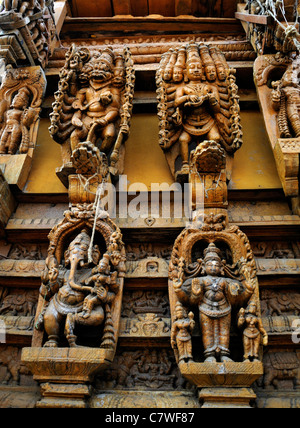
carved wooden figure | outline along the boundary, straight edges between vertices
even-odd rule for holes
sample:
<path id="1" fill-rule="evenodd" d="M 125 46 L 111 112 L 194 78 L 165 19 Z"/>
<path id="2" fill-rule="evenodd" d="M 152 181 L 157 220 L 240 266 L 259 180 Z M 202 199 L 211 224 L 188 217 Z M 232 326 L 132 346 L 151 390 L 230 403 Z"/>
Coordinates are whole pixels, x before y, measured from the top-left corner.
<path id="1" fill-rule="evenodd" d="M 38 403 L 38 407 L 86 407 L 86 399 L 91 393 L 88 385 L 96 374 L 109 366 L 114 358 L 119 332 L 126 256 L 121 232 L 105 213 L 97 217 L 98 210 L 92 205 L 83 204 L 75 206 L 65 213 L 64 220 L 53 228 L 49 236 L 50 242 L 45 270 L 42 277 L 42 283 L 36 316 L 32 347 L 23 349 L 22 360 L 41 384 L 42 400 Z"/>
<path id="2" fill-rule="evenodd" d="M 115 333 L 109 329 L 113 328 L 111 314 L 111 307 L 119 291 L 122 274 L 122 244 L 119 233 L 112 231 L 107 250 L 102 256 L 98 244 L 92 245 L 90 234 L 87 229 L 82 229 L 70 243 L 65 251 L 63 267 L 59 267 L 56 257 L 52 255 L 48 255 L 46 272 L 40 292 L 42 297 L 50 303 L 43 310 L 38 323 L 39 328 L 44 328 L 48 336 L 48 340 L 44 347 L 58 347 L 61 339 L 62 328 L 71 347 L 77 347 L 75 331 L 77 324 L 87 327 L 97 327 L 105 323 L 105 333 L 103 337 L 101 346 L 106 347 L 109 340 L 107 334 L 114 337 Z M 113 348 L 116 343 L 112 339 L 109 345 Z"/>
<path id="3" fill-rule="evenodd" d="M 73 161 L 73 165 L 77 170 L 90 163 L 90 175 L 97 173 L 97 164 L 93 166 L 94 150 L 102 152 L 108 157 L 110 172 L 115 175 L 122 173 L 123 167 L 124 148 L 122 144 L 128 136 L 130 124 L 135 76 L 129 49 L 125 49 L 122 55 L 115 53 L 109 46 L 101 51 L 90 51 L 86 49 L 77 49 L 73 46 L 66 56 L 66 63 L 60 74 L 59 90 L 55 95 L 55 101 L 51 118 L 50 132 L 54 140 L 62 145 L 62 153 L 64 166 Z"/>
<path id="4" fill-rule="evenodd" d="M 32 156 L 32 151 L 35 145 L 37 136 L 37 128 L 42 101 L 46 86 L 46 82 L 44 74 L 40 67 L 27 68 L 14 70 L 10 68 L 7 69 L 0 91 L 0 154 L 28 154 Z"/>
<path id="5" fill-rule="evenodd" d="M 186 308 L 185 310 L 179 302 L 175 309 L 175 320 L 172 326 L 171 339 L 172 347 L 174 348 L 175 354 L 178 354 L 177 359 L 179 363 L 182 361 L 186 363 L 193 359 L 192 350 L 192 337 L 191 335 L 194 329 L 195 325 L 194 316 L 193 312 L 187 313 Z"/>
<path id="6" fill-rule="evenodd" d="M 192 43 L 176 50 L 172 49 L 167 53 L 163 55 L 157 75 L 158 97 L 158 111 L 160 122 L 160 146 L 165 152 L 173 176 L 180 180 L 186 180 L 190 170 L 189 163 L 189 155 L 192 144 L 198 144 L 206 140 L 221 144 L 229 156 L 233 155 L 235 151 L 239 149 L 242 143 L 242 134 L 239 115 L 239 99 L 237 95 L 237 87 L 235 83 L 235 71 L 229 68 L 224 56 L 218 48 L 202 44 Z M 175 167 L 180 158 L 181 167 Z"/>
<path id="7" fill-rule="evenodd" d="M 32 66 L 40 64 L 43 68 L 47 65 L 49 57 L 54 48 L 57 39 L 56 34 L 54 14 L 54 4 L 53 0 L 31 0 L 27 1 L 7 0 L 1 0 L 0 5 L 0 44 L 3 48 L 4 58 L 7 64 L 17 65 L 20 59 Z M 20 51 L 23 53 L 18 57 Z"/>
<path id="8" fill-rule="evenodd" d="M 263 374 L 261 346 L 260 340 L 262 329 L 260 310 L 258 282 L 254 257 L 247 237 L 235 226 L 229 226 L 226 210 L 215 209 L 209 214 L 204 213 L 200 216 L 199 211 L 193 222 L 180 234 L 175 243 L 171 258 L 169 274 L 169 293 L 172 318 L 172 332 L 178 329 L 178 309 L 182 304 L 185 315 L 191 310 L 199 321 L 202 342 L 196 345 L 196 337 L 192 338 L 185 334 L 186 343 L 179 341 L 176 350 L 174 333 L 172 343 L 181 373 L 191 382 L 203 389 L 200 396 L 205 402 L 211 392 L 218 403 L 226 398 L 223 388 L 234 388 L 242 402 L 249 403 L 250 395 L 241 387 L 248 388 Z M 245 323 L 253 321 L 260 334 L 252 338 L 248 331 L 253 328 L 247 324 L 244 335 L 245 353 L 232 355 L 232 331 L 237 331 L 238 325 L 237 315 L 240 310 L 239 324 L 241 328 L 243 310 L 250 313 L 246 316 Z M 255 320 L 251 318 L 250 311 L 255 304 Z M 267 344 L 267 336 L 264 331 L 264 343 Z M 220 385 L 220 369 L 223 377 Z M 186 325 L 181 327 L 189 328 L 185 319 Z M 207 394 L 208 388 L 214 388 Z M 238 336 L 242 344 L 243 338 Z M 191 344 L 193 339 L 193 349 Z"/>
<path id="9" fill-rule="evenodd" d="M 300 56 L 293 53 L 285 56 L 281 54 L 260 56 L 255 62 L 254 69 L 254 73 L 257 90 L 261 107 L 264 117 L 266 127 L 271 145 L 273 149 L 278 171 L 286 196 L 297 197 L 299 193 L 299 164 L 300 142 L 300 82 L 299 78 L 300 64 Z"/>
<path id="10" fill-rule="evenodd" d="M 245 327 L 243 332 L 244 354 L 244 361 L 259 361 L 259 351 L 261 340 L 261 334 L 263 337 L 263 345 L 266 346 L 268 345 L 268 336 L 266 331 L 263 326 L 262 321 L 258 316 L 257 311 L 257 305 L 253 302 L 245 309 L 241 308 L 238 315 L 238 327 L 241 328 Z"/>

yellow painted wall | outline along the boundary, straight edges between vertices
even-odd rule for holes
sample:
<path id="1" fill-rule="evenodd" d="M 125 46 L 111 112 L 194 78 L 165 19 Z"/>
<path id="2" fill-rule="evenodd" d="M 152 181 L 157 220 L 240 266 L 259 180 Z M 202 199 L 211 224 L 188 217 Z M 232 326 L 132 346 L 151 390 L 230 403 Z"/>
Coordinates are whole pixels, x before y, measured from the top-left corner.
<path id="1" fill-rule="evenodd" d="M 244 137 L 244 143 L 241 149 L 236 153 L 230 187 L 234 189 L 263 189 L 282 188 L 277 172 L 273 155 L 264 126 L 262 115 L 257 111 L 245 111 L 241 114 Z M 125 173 L 128 177 L 129 185 L 133 183 L 144 183 L 149 189 L 152 183 L 165 183 L 172 184 L 173 180 L 164 155 L 158 144 L 158 120 L 156 114 L 135 114 L 132 120 L 130 137 L 126 144 Z M 48 130 L 49 123 L 48 119 L 42 119 L 39 132 L 37 145 L 34 156 L 32 170 L 25 191 L 29 193 L 65 193 L 66 189 L 57 177 L 55 172 L 56 168 L 61 166 L 61 159 L 60 146 L 51 139 Z"/>

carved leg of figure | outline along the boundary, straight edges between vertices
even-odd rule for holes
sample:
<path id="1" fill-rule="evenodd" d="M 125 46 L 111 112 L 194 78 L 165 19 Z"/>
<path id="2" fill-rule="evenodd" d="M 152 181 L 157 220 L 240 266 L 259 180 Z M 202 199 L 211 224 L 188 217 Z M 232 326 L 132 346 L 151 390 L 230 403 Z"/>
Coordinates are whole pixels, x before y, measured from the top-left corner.
<path id="1" fill-rule="evenodd" d="M 205 362 L 216 362 L 216 350 L 214 326 L 214 319 L 210 319 L 209 317 L 204 314 L 200 313 L 200 323 L 202 330 L 202 334 L 204 349 Z"/>
<path id="2" fill-rule="evenodd" d="M 220 142 L 221 138 L 218 128 L 215 124 L 212 129 L 211 129 L 207 135 L 208 140 L 211 140 L 216 142 Z"/>
<path id="3" fill-rule="evenodd" d="M 51 301 L 48 307 L 44 316 L 44 324 L 45 330 L 48 336 L 48 340 L 44 346 L 45 347 L 58 347 L 60 325 L 63 320 L 63 316 L 58 313 L 52 301 Z"/>
<path id="4" fill-rule="evenodd" d="M 243 339 L 244 345 L 244 362 L 250 362 L 250 358 L 251 354 L 250 349 L 251 351 L 251 346 L 250 339 L 248 337 L 244 335 L 244 341 Z"/>
<path id="5" fill-rule="evenodd" d="M 11 135 L 11 138 L 10 143 L 8 146 L 8 154 L 13 154 L 17 153 L 18 150 L 22 139 L 22 132 L 18 129 L 14 129 L 14 130 Z"/>
<path id="6" fill-rule="evenodd" d="M 72 134 L 70 138 L 70 140 L 72 152 L 77 148 L 80 142 L 84 142 L 87 136 L 88 136 L 88 132 L 85 126 L 82 128 L 75 129 Z"/>
<path id="7" fill-rule="evenodd" d="M 228 315 L 218 320 L 220 326 L 219 335 L 220 351 L 221 361 L 224 362 L 231 362 L 233 361 L 229 358 L 230 354 L 229 346 L 230 342 L 230 334 L 231 318 L 231 314 L 228 314 Z"/>
<path id="8" fill-rule="evenodd" d="M 116 134 L 116 130 L 114 124 L 110 124 L 103 130 L 102 137 L 102 143 L 100 148 L 99 149 L 106 154 L 109 154 L 110 150 L 111 151 L 113 144 L 115 140 Z"/>
<path id="9" fill-rule="evenodd" d="M 189 174 L 189 144 L 191 143 L 192 139 L 192 138 L 188 133 L 184 131 L 181 135 L 179 139 L 182 161 L 182 168 L 181 173 L 184 174 Z"/>
<path id="10" fill-rule="evenodd" d="M 69 345 L 72 349 L 73 348 L 77 347 L 76 343 L 77 337 L 78 336 L 74 335 L 74 331 L 76 322 L 76 314 L 68 314 L 67 317 L 65 327 L 65 335 L 69 343 Z"/>
<path id="11" fill-rule="evenodd" d="M 192 360 L 193 360 L 192 351 L 192 345 L 191 341 L 182 342 L 181 340 L 177 340 L 177 346 L 179 353 L 179 362 L 183 362 L 187 363 Z"/>
<path id="12" fill-rule="evenodd" d="M 254 361 L 260 361 L 259 358 L 260 339 L 260 336 L 258 339 L 254 339 L 253 342 L 252 346 L 253 348 L 253 355 Z"/>
<path id="13" fill-rule="evenodd" d="M 0 145 L 0 154 L 6 154 L 7 152 L 7 143 L 10 138 L 10 133 L 6 131 L 4 131 L 4 133 L 2 135 Z"/>

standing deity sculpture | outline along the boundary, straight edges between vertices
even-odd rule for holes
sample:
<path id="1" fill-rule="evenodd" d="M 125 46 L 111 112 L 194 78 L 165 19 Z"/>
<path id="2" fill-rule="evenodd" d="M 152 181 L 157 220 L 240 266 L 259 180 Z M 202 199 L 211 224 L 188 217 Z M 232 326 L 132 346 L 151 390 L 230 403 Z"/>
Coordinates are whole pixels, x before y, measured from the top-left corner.
<path id="1" fill-rule="evenodd" d="M 272 85 L 274 89 L 272 93 L 272 103 L 275 110 L 279 112 L 277 120 L 281 138 L 300 138 L 300 80 L 299 76 L 300 70 L 300 57 L 298 56 L 288 67 L 280 81 L 272 82 Z"/>
<path id="2" fill-rule="evenodd" d="M 125 49 L 123 54 L 117 54 L 109 46 L 101 51 L 90 51 L 86 49 L 77 49 L 73 46 L 66 55 L 66 63 L 60 74 L 59 90 L 55 95 L 55 101 L 52 114 L 50 115 L 51 121 L 50 133 L 55 141 L 62 145 L 62 156 L 65 164 L 71 161 L 77 169 L 89 159 L 94 157 L 93 151 L 98 150 L 106 155 L 109 160 L 110 172 L 115 175 L 122 172 L 122 165 L 124 154 L 124 148 L 122 144 L 128 136 L 130 124 L 135 76 L 129 49 Z M 91 169 L 91 174 L 97 172 L 97 165 Z"/>
<path id="3" fill-rule="evenodd" d="M 242 143 L 242 134 L 239 116 L 239 106 L 237 92 L 237 88 L 235 84 L 235 70 L 230 69 L 223 54 L 218 48 L 201 44 L 191 43 L 185 47 L 170 51 L 163 56 L 157 73 L 158 99 L 158 108 L 160 123 L 160 145 L 165 152 L 173 176 L 180 180 L 182 176 L 188 175 L 190 170 L 189 159 L 192 146 L 207 140 L 221 144 L 229 156 L 233 155 L 235 151 L 239 149 Z M 178 158 L 182 164 L 178 168 Z"/>
<path id="4" fill-rule="evenodd" d="M 180 301 L 198 306 L 204 351 L 205 362 L 215 362 L 220 358 L 221 362 L 232 361 L 230 358 L 230 333 L 232 321 L 232 307 L 243 304 L 249 301 L 254 292 L 254 287 L 246 267 L 242 260 L 240 264 L 240 280 L 225 277 L 225 266 L 226 262 L 221 259 L 221 252 L 213 242 L 204 251 L 204 259 L 198 261 L 199 265 L 199 270 L 202 275 L 183 280 L 183 263 L 178 282 L 174 282 L 174 290 Z"/>
<path id="5" fill-rule="evenodd" d="M 37 136 L 35 131 L 35 127 L 38 122 L 40 110 L 46 85 L 44 74 L 40 67 L 27 68 L 14 70 L 8 66 L 0 91 L 0 154 L 8 154 L 12 155 L 19 154 L 28 154 L 30 150 L 34 148 Z"/>

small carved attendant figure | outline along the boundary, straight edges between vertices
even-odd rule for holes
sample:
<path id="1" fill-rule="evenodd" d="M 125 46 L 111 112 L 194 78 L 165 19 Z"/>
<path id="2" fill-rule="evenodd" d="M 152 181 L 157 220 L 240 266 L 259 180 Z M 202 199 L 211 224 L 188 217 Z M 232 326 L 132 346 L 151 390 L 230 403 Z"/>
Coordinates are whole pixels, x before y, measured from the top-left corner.
<path id="1" fill-rule="evenodd" d="M 2 123 L 6 118 L 5 126 L 0 141 L 0 154 L 15 154 L 18 150 L 22 153 L 27 153 L 29 146 L 29 128 L 36 118 L 33 110 L 28 109 L 30 102 L 30 91 L 26 88 L 22 88 L 14 97 L 9 109 L 4 116 L 0 119 Z"/>
<path id="2" fill-rule="evenodd" d="M 93 282 L 95 285 L 91 292 L 85 299 L 83 305 L 83 311 L 81 316 L 85 319 L 89 317 L 93 309 L 97 306 L 104 302 L 108 302 L 110 294 L 113 299 L 114 295 L 115 294 L 109 293 L 109 289 L 114 286 L 117 287 L 117 283 L 116 280 L 117 276 L 117 272 L 111 275 L 110 268 L 110 256 L 107 254 L 105 254 L 99 264 L 99 266 L 92 270 L 93 275 L 85 281 L 85 285 L 91 285 Z"/>
<path id="3" fill-rule="evenodd" d="M 268 345 L 268 337 L 267 333 L 263 327 L 262 321 L 257 315 L 257 307 L 256 303 L 252 302 L 248 305 L 246 310 L 243 308 L 240 309 L 238 317 L 238 327 L 241 328 L 245 327 L 243 334 L 244 350 L 244 362 L 259 361 L 259 350 L 261 339 L 261 334 L 263 337 L 263 345 L 266 346 Z"/>
<path id="4" fill-rule="evenodd" d="M 189 361 L 193 360 L 192 349 L 192 340 L 191 333 L 193 332 L 195 325 L 194 316 L 193 312 L 188 313 L 179 302 L 176 306 L 176 319 L 172 326 L 171 339 L 172 347 L 178 351 L 178 355 L 179 363 L 182 362 L 188 363 Z"/>

